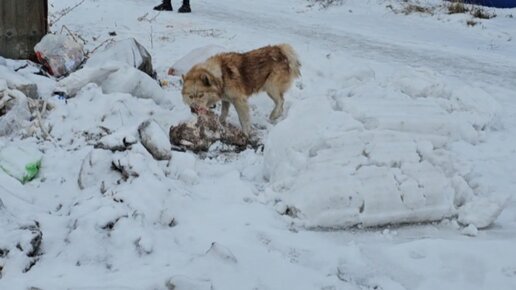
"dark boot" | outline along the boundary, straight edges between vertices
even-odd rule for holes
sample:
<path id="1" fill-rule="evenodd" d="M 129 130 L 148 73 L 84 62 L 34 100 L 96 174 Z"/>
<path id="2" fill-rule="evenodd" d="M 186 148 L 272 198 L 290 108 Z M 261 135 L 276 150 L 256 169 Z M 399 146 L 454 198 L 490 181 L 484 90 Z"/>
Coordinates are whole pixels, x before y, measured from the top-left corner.
<path id="1" fill-rule="evenodd" d="M 189 13 L 191 12 L 190 3 L 189 5 L 189 0 L 183 0 L 183 4 L 182 5 L 179 9 L 178 12 L 181 13 Z"/>
<path id="2" fill-rule="evenodd" d="M 172 11 L 173 9 L 172 7 L 171 0 L 164 0 L 161 2 L 163 3 L 159 5 L 154 7 L 153 9 L 159 11 Z"/>

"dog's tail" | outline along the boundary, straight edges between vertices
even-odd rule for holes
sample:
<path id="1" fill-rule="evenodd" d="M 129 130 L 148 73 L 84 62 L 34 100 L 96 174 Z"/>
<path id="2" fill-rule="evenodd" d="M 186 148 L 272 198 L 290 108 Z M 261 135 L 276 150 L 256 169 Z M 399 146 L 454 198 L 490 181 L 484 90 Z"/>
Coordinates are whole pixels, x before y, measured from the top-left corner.
<path id="1" fill-rule="evenodd" d="M 289 66 L 291 73 L 294 78 L 301 76 L 300 67 L 301 69 L 301 64 L 297 55 L 297 54 L 292 47 L 288 44 L 281 44 L 277 46 L 281 49 L 281 50 L 288 60 Z"/>

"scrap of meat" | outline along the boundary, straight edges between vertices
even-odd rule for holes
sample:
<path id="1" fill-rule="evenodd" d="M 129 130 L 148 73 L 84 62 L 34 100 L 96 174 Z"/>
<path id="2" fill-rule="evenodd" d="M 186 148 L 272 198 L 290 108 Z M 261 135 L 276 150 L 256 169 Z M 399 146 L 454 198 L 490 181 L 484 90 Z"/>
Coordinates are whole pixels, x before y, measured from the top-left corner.
<path id="1" fill-rule="evenodd" d="M 211 146 L 216 142 L 219 141 L 226 145 L 232 146 L 238 152 L 246 149 L 249 144 L 249 141 L 245 134 L 237 127 L 228 123 L 226 124 L 222 124 L 215 113 L 208 111 L 208 112 L 198 115 L 191 121 L 172 126 L 169 133 L 171 143 L 174 145 L 187 150 L 198 152 L 208 151 Z"/>

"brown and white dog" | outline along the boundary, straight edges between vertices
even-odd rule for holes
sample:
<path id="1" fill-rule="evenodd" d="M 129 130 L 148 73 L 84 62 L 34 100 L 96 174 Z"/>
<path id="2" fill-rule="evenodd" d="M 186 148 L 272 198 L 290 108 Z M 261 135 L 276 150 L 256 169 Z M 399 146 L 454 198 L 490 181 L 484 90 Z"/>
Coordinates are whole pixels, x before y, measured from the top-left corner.
<path id="1" fill-rule="evenodd" d="M 248 98 L 255 93 L 266 92 L 276 105 L 270 115 L 271 121 L 276 119 L 283 113 L 284 94 L 291 86 L 294 80 L 300 76 L 300 69 L 301 65 L 295 52 L 290 45 L 286 44 L 268 46 L 244 53 L 237 53 L 233 52 L 218 54 L 191 68 L 187 74 L 183 76 L 183 83 L 182 94 L 184 102 L 191 108 L 192 112 L 198 113 L 207 110 L 218 102 L 222 101 L 220 121 L 224 123 L 231 103 L 237 111 L 243 132 L 249 137 L 251 129 L 251 124 L 249 112 Z"/>

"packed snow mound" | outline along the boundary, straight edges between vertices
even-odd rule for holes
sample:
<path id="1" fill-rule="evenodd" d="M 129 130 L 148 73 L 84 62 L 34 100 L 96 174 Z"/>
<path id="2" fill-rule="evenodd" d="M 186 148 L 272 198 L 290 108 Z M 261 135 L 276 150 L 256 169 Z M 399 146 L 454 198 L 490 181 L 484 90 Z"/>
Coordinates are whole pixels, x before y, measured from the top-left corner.
<path id="1" fill-rule="evenodd" d="M 48 100 L 53 104 L 54 109 L 44 121 L 45 126 L 52 127 L 51 133 L 54 138 L 66 143 L 78 145 L 84 143 L 101 148 L 115 151 L 122 150 L 138 141 L 138 125 L 152 117 L 162 128 L 168 128 L 174 120 L 170 118 L 173 113 L 166 106 L 157 106 L 151 99 L 136 98 L 130 94 L 118 93 L 104 94 L 101 88 L 94 84 L 89 84 L 79 91 L 76 96 L 65 101 L 53 98 Z M 171 99 L 173 107 L 180 104 L 181 99 Z"/>
<path id="2" fill-rule="evenodd" d="M 20 91 L 24 93 L 28 97 L 33 99 L 37 99 L 39 97 L 38 92 L 38 86 L 33 82 L 28 79 L 21 74 L 14 71 L 4 65 L 0 65 L 0 79 L 5 81 L 9 89 L 15 89 Z M 2 90 L 3 85 L 0 85 L 0 90 Z"/>
<path id="3" fill-rule="evenodd" d="M 302 100 L 290 108 L 288 117 L 272 129 L 265 144 L 264 177 L 270 181 L 280 200 L 278 210 L 295 218 L 301 224 L 309 228 L 340 228 L 358 225 L 371 226 L 400 223 L 433 221 L 456 215 L 458 206 L 471 200 L 473 194 L 465 179 L 470 170 L 445 149 L 448 144 L 457 141 L 475 144 L 481 141 L 489 127 L 496 121 L 497 104 L 484 91 L 458 87 L 453 87 L 425 72 L 420 72 L 417 78 L 400 75 L 395 76 L 394 86 L 387 87 L 375 80 L 374 74 L 352 72 L 356 78 L 350 77 L 342 89 L 329 91 L 325 97 Z"/>

